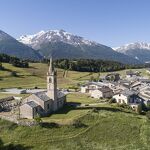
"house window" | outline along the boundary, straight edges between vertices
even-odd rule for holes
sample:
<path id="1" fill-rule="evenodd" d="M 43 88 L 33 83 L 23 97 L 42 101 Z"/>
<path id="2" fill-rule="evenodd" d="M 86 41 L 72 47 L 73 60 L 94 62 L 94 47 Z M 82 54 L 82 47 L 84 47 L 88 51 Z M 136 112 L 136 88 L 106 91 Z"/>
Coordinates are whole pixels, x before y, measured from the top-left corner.
<path id="1" fill-rule="evenodd" d="M 49 104 L 47 104 L 47 109 L 49 109 Z"/>

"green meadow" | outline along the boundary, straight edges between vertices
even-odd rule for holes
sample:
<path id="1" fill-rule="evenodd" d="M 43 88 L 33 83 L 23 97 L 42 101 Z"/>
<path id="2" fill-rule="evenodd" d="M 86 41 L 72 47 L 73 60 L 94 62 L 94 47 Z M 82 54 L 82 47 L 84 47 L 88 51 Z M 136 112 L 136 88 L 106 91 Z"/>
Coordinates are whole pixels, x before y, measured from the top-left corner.
<path id="1" fill-rule="evenodd" d="M 131 111 L 121 108 L 114 104 L 100 103 L 100 100 L 91 98 L 87 95 L 78 93 L 74 93 L 67 95 L 67 102 L 77 103 L 86 105 L 82 107 L 76 107 L 67 105 L 63 108 L 55 113 L 47 117 L 42 118 L 43 125 L 33 126 L 31 127 L 19 126 L 13 123 L 4 120 L 0 120 L 0 149 L 18 149 L 25 150 L 29 149 L 38 150 L 146 150 L 150 149 L 149 142 L 150 144 L 150 122 L 145 116 L 136 114 L 135 112 Z M 4 71 L 0 71 L 0 89 L 11 88 L 33 88 L 36 86 L 40 88 L 46 88 L 46 74 L 48 67 L 46 64 L 32 63 L 29 68 L 16 68 L 9 64 L 2 64 L 7 69 Z M 64 78 L 64 70 L 60 69 L 57 69 L 58 73 L 58 87 L 63 88 L 67 88 L 71 86 L 75 86 L 79 83 L 83 83 L 91 78 L 91 76 L 97 77 L 98 73 L 79 72 L 73 71 L 68 71 Z M 10 73 L 13 71 L 17 72 L 18 77 L 12 77 Z M 0 98 L 8 96 L 11 96 L 11 94 L 0 94 Z M 140 69 L 143 75 L 147 75 L 145 69 Z M 118 72 L 124 76 L 125 76 L 125 70 Z M 103 76 L 107 73 L 100 73 L 101 76 Z M 26 96 L 25 94 L 20 96 Z M 97 105 L 90 105 L 95 104 Z"/>
<path id="2" fill-rule="evenodd" d="M 37 87 L 42 88 L 46 88 L 46 74 L 48 69 L 48 65 L 47 64 L 37 63 L 30 63 L 29 66 L 31 67 L 27 68 L 20 68 L 12 66 L 11 64 L 3 63 L 3 65 L 5 68 L 5 70 L 4 71 L 0 71 L 0 88 L 32 88 Z M 101 78 L 102 77 L 108 73 L 95 73 L 83 72 L 71 71 L 67 71 L 65 77 L 64 74 L 64 70 L 62 69 L 57 69 L 58 75 L 58 87 L 61 88 L 67 88 L 72 86 L 76 86 L 79 83 L 83 83 L 86 81 L 90 80 L 91 76 L 95 77 L 96 78 L 100 74 Z M 145 69 L 135 69 L 142 73 L 142 75 L 146 76 L 148 75 L 145 70 Z M 125 77 L 125 72 L 128 70 L 123 70 L 121 71 L 116 71 L 119 73 L 124 77 Z M 13 76 L 12 77 L 11 72 L 15 71 L 16 72 L 18 76 L 16 77 Z"/>

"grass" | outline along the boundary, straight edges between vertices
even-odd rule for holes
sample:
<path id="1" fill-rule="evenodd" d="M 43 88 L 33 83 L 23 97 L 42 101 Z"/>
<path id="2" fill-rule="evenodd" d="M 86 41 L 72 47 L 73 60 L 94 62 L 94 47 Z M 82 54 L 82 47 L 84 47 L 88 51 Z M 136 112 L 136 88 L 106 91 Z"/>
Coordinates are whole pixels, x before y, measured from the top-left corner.
<path id="1" fill-rule="evenodd" d="M 14 124 L 4 120 L 0 120 L 0 139 L 6 144 L 21 145 L 25 147 L 29 147 L 34 150 L 45 150 L 49 149 L 68 150 L 88 150 L 100 150 L 107 149 L 114 150 L 118 149 L 125 150 L 127 149 L 132 150 L 142 150 L 149 149 L 150 135 L 150 122 L 145 116 L 139 115 L 127 110 L 119 108 L 115 105 L 106 104 L 96 105 L 97 112 L 92 111 L 94 107 L 89 106 L 81 108 L 77 108 L 69 106 L 66 106 L 55 114 L 48 117 L 42 118 L 43 122 L 47 122 L 45 126 L 38 126 L 28 127 L 18 126 Z M 82 94 L 77 95 L 75 94 L 70 94 L 67 98 L 67 102 L 79 102 L 78 99 L 80 99 L 80 103 L 92 103 L 96 100 L 92 99 L 87 99 L 88 97 Z M 72 125 L 74 120 L 79 120 L 83 125 L 79 127 Z M 51 126 L 52 122 L 60 123 L 62 126 Z"/>
<path id="2" fill-rule="evenodd" d="M 80 127 L 75 127 L 71 125 L 69 126 L 65 126 L 53 127 L 49 126 L 43 127 L 39 126 L 33 127 L 28 127 L 18 126 L 13 124 L 6 121 L 0 120 L 0 138 L 6 143 L 20 144 L 28 147 L 32 147 L 32 149 L 38 150 L 42 149 L 45 150 L 49 149 L 70 150 L 74 149 L 77 150 L 83 149 L 81 150 L 88 149 L 92 150 L 95 149 L 115 149 L 113 150 L 120 149 L 129 149 L 133 150 L 142 149 L 149 149 L 150 135 L 150 123 L 144 116 L 140 116 L 132 113 L 127 113 L 117 108 L 104 105 L 105 106 L 98 107 L 99 111 L 96 113 L 92 112 L 88 113 L 80 118 L 80 120 L 84 126 Z"/>
<path id="3" fill-rule="evenodd" d="M 29 147 L 34 150 L 46 150 L 50 149 L 55 150 L 118 150 L 146 150 L 150 149 L 149 142 L 150 144 L 150 121 L 144 116 L 135 114 L 131 111 L 126 110 L 118 108 L 116 105 L 104 104 L 99 104 L 95 106 L 89 106 L 78 108 L 71 106 L 66 106 L 60 110 L 56 113 L 48 117 L 42 118 L 43 122 L 47 122 L 46 126 L 36 126 L 30 127 L 18 126 L 15 124 L 4 120 L 0 120 L 0 138 L 4 143 L 4 145 L 9 145 L 10 143 L 14 145 L 21 145 L 24 147 Z M 46 88 L 46 74 L 48 67 L 46 64 L 32 63 L 30 68 L 23 69 L 14 67 L 9 64 L 3 64 L 7 70 L 3 71 L 0 71 L 0 88 L 20 87 L 25 88 L 33 88 L 37 86 L 41 88 Z M 58 87 L 65 88 L 84 82 L 92 76 L 96 77 L 99 73 L 93 73 L 93 74 L 86 72 L 82 73 L 74 71 L 69 71 L 64 79 L 63 75 L 64 71 L 62 69 L 58 69 Z M 89 98 L 88 95 L 80 94 L 72 94 L 67 95 L 67 102 L 86 104 L 96 103 L 100 100 Z M 71 124 L 76 120 L 80 120 L 78 121 L 83 125 L 78 127 Z M 14 77 L 10 76 L 10 71 L 16 71 L 19 77 Z M 52 126 L 51 123 L 54 122 L 61 124 L 60 126 Z M 141 73 L 147 75 L 145 69 L 141 69 Z M 11 94 L 0 94 L 1 98 Z M 125 71 L 118 71 L 123 75 L 125 75 Z M 96 107 L 97 112 L 92 111 L 94 107 Z M 101 73 L 101 76 L 105 75 L 107 73 Z"/>
<path id="4" fill-rule="evenodd" d="M 67 102 L 68 101 L 69 102 L 80 103 L 83 104 L 81 103 L 85 104 L 88 104 L 100 102 L 100 100 L 98 99 L 91 98 L 90 96 L 85 94 L 79 93 L 72 93 L 67 96 L 68 98 Z"/>
<path id="5" fill-rule="evenodd" d="M 3 67 L 4 66 L 6 70 L 2 71 L 0 71 L 0 88 L 15 88 L 19 87 L 26 88 L 33 88 L 37 86 L 37 87 L 42 88 L 46 88 L 46 74 L 48 69 L 48 65 L 47 64 L 37 63 L 30 63 L 30 67 L 28 68 L 20 68 L 12 66 L 11 64 L 3 63 Z M 82 83 L 90 79 L 91 77 L 92 76 L 97 77 L 99 73 L 80 72 L 74 71 L 68 71 L 66 77 L 63 76 L 64 72 L 64 70 L 62 69 L 57 69 L 58 75 L 58 87 L 61 88 L 67 88 L 72 86 L 76 86 L 78 83 Z M 144 69 L 136 69 L 137 71 L 141 71 L 143 76 L 149 76 L 146 72 L 146 70 Z M 12 70 L 13 71 L 17 72 L 18 77 L 12 77 L 11 74 Z M 121 71 L 116 71 L 119 73 L 123 76 L 125 76 L 126 69 Z M 108 73 L 100 73 L 101 76 L 103 76 L 107 74 Z"/>

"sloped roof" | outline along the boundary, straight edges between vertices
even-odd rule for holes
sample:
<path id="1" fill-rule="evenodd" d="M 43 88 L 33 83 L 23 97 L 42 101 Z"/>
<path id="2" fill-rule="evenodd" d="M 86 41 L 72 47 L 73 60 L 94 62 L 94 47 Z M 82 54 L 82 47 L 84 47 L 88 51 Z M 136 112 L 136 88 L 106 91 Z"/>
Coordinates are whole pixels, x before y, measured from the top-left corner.
<path id="1" fill-rule="evenodd" d="M 105 86 L 99 89 L 100 91 L 106 93 L 104 92 L 109 92 L 113 90 L 108 87 Z"/>
<path id="2" fill-rule="evenodd" d="M 65 96 L 66 95 L 62 92 L 58 90 L 57 91 L 57 97 L 60 98 Z"/>
<path id="3" fill-rule="evenodd" d="M 38 92 L 34 94 L 36 96 L 41 99 L 41 100 L 46 101 L 50 100 L 50 97 L 47 96 L 46 92 Z"/>
<path id="4" fill-rule="evenodd" d="M 125 90 L 120 93 L 124 95 L 125 96 L 130 96 L 139 94 L 135 91 L 131 90 Z"/>
<path id="5" fill-rule="evenodd" d="M 30 106 L 30 107 L 34 108 L 40 105 L 38 105 L 38 104 L 33 101 L 28 102 L 24 103 Z"/>
<path id="6" fill-rule="evenodd" d="M 94 85 L 101 86 L 99 87 L 104 86 L 104 83 L 103 82 L 89 82 L 87 83 L 82 86 Z"/>

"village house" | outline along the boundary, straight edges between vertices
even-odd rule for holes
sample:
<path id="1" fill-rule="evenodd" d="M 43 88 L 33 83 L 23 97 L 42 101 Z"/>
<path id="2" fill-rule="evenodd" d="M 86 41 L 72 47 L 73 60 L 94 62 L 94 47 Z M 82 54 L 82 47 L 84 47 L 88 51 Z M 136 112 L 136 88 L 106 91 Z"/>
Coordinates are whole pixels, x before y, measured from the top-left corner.
<path id="1" fill-rule="evenodd" d="M 141 98 L 145 99 L 144 100 L 144 104 L 148 107 L 150 107 L 150 87 L 148 86 L 145 87 L 141 89 L 139 94 Z"/>
<path id="2" fill-rule="evenodd" d="M 136 71 L 134 72 L 131 70 L 127 71 L 126 72 L 126 76 L 127 78 L 131 78 L 132 77 L 133 78 L 139 76 L 140 76 L 140 72 Z"/>
<path id="3" fill-rule="evenodd" d="M 81 87 L 81 93 L 87 93 L 91 94 L 93 91 L 98 89 L 104 86 L 105 86 L 105 84 L 101 82 L 89 82 L 87 83 L 82 86 Z"/>
<path id="4" fill-rule="evenodd" d="M 111 81 L 115 81 L 116 82 L 120 80 L 120 74 L 118 73 L 110 73 L 106 75 L 105 78 L 107 80 Z"/>
<path id="5" fill-rule="evenodd" d="M 23 104 L 20 107 L 20 117 L 23 118 L 33 119 L 34 118 L 38 115 L 37 114 L 41 116 L 46 116 L 53 112 L 57 111 L 59 109 L 64 105 L 66 100 L 66 96 L 60 91 L 57 88 L 57 73 L 53 66 L 52 59 L 51 57 L 50 62 L 50 64 L 49 69 L 47 75 L 47 91 L 38 92 L 31 95 L 23 100 Z"/>
<path id="6" fill-rule="evenodd" d="M 113 96 L 113 99 L 115 99 L 117 103 L 130 105 L 134 110 L 135 108 L 135 107 L 139 106 L 137 105 L 143 102 L 143 99 L 140 97 L 139 97 L 137 92 L 130 90 L 125 90 L 120 93 Z"/>
<path id="7" fill-rule="evenodd" d="M 91 96 L 93 98 L 99 98 L 97 99 L 104 98 L 111 98 L 113 95 L 113 90 L 108 87 L 104 86 L 100 88 L 92 91 Z"/>

